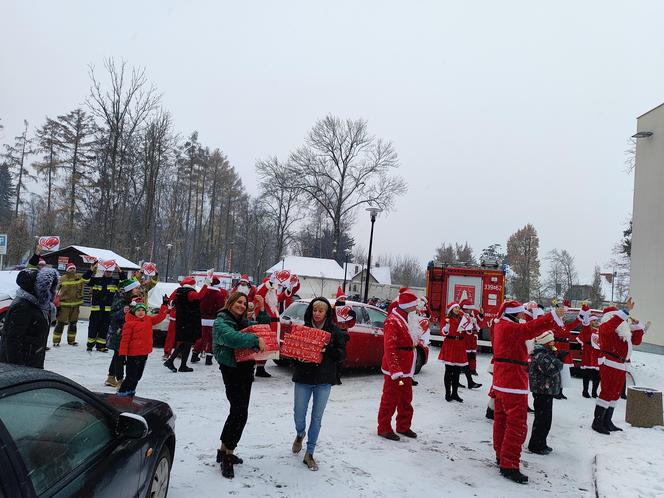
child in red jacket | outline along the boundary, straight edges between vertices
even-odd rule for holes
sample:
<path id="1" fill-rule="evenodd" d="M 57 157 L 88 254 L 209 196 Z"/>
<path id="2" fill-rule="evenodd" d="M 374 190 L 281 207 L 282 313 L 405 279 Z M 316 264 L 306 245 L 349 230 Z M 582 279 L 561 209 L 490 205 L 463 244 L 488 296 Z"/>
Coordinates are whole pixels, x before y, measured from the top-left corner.
<path id="1" fill-rule="evenodd" d="M 133 305 L 130 311 L 126 316 L 122 332 L 119 354 L 126 358 L 126 376 L 119 389 L 118 396 L 133 396 L 136 391 L 136 387 L 142 376 L 148 356 L 152 352 L 153 340 L 152 327 L 165 319 L 168 311 L 167 304 L 168 297 L 164 296 L 163 303 L 157 316 L 147 316 L 147 306 L 141 302 Z"/>

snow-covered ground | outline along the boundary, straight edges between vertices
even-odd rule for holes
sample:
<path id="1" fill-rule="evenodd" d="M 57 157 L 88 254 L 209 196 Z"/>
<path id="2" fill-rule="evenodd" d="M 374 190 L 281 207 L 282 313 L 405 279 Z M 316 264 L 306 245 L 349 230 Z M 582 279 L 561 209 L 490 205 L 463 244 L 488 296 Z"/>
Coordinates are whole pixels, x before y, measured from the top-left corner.
<path id="1" fill-rule="evenodd" d="M 490 376 L 485 372 L 489 356 L 480 354 L 478 370 L 483 387 L 473 391 L 462 390 L 463 404 L 444 402 L 443 367 L 436 359 L 438 348 L 432 348 L 431 360 L 417 377 L 420 385 L 414 388 L 414 429 L 420 436 L 415 440 L 389 441 L 376 437 L 376 418 L 383 376 L 373 372 L 347 373 L 341 386 L 334 387 L 326 411 L 316 453 L 320 472 L 310 472 L 302 462 L 302 455 L 293 455 L 290 450 L 294 436 L 290 371 L 270 363 L 271 379 L 258 379 L 254 384 L 248 424 L 236 452 L 246 462 L 236 467 L 236 478 L 230 481 L 223 478 L 215 458 L 220 432 L 228 410 L 219 368 L 196 364 L 194 373 L 172 373 L 162 366 L 160 349 L 152 352 L 137 394 L 169 402 L 176 415 L 177 446 L 169 496 L 191 498 L 225 495 L 285 497 L 310 496 L 326 497 L 397 496 L 513 497 L 522 496 L 580 497 L 595 496 L 595 479 L 599 496 L 612 497 L 664 496 L 664 428 L 640 429 L 629 427 L 624 421 L 625 402 L 620 401 L 614 419 L 626 431 L 603 437 L 590 429 L 594 400 L 581 398 L 581 381 L 574 378 L 574 388 L 565 391 L 569 399 L 554 402 L 554 424 L 548 441 L 555 451 L 546 457 L 523 452 L 522 471 L 531 477 L 528 486 L 513 484 L 498 475 L 491 443 L 492 424 L 484 417 Z M 95 391 L 113 391 L 104 385 L 111 354 L 85 352 L 87 322 L 80 322 L 78 335 L 79 347 L 62 346 L 47 353 L 46 368 L 61 373 Z M 633 373 L 639 385 L 661 389 L 664 384 L 664 362 L 661 356 L 635 352 Z"/>

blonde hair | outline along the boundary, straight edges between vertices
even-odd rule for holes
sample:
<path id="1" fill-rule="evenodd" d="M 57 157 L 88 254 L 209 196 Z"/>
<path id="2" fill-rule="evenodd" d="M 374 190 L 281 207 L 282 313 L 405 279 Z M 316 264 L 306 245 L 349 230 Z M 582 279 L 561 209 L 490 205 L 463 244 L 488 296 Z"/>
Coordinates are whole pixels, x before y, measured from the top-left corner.
<path id="1" fill-rule="evenodd" d="M 323 301 L 315 301 L 313 304 L 312 309 L 314 310 L 318 308 L 323 308 L 326 313 L 329 308 L 328 304 Z"/>

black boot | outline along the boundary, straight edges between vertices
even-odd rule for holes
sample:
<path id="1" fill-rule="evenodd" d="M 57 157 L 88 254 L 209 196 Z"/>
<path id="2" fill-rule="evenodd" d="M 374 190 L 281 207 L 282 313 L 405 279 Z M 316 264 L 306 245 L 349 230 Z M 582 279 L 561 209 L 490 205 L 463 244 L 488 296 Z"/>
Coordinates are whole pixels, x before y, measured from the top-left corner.
<path id="1" fill-rule="evenodd" d="M 174 365 L 173 361 L 169 358 L 168 360 L 163 363 L 163 365 L 173 372 L 177 372 L 177 368 Z"/>
<path id="2" fill-rule="evenodd" d="M 614 412 L 614 407 L 610 407 L 606 409 L 604 420 L 605 426 L 610 432 L 619 431 L 624 430 L 614 425 L 612 421 L 612 417 Z"/>
<path id="3" fill-rule="evenodd" d="M 212 361 L 213 356 L 211 354 L 207 354 L 206 356 L 205 363 L 206 366 L 209 366 L 213 364 Z"/>
<path id="4" fill-rule="evenodd" d="M 599 371 L 595 370 L 593 370 L 592 375 L 592 392 L 591 394 L 592 398 L 597 398 L 597 391 L 600 382 Z"/>
<path id="5" fill-rule="evenodd" d="M 565 399 L 563 400 L 569 399 L 564 395 L 563 391 L 562 387 L 558 395 L 553 397 L 556 399 L 560 399 L 559 400 Z"/>
<path id="6" fill-rule="evenodd" d="M 482 386 L 483 385 L 479 383 L 475 383 L 473 379 L 472 380 L 471 372 L 468 366 L 466 366 L 465 369 L 465 375 L 467 380 L 467 384 L 469 389 L 478 388 Z"/>
<path id="7" fill-rule="evenodd" d="M 506 469 L 500 468 L 500 474 L 506 478 L 520 484 L 526 484 L 528 481 L 528 477 L 520 472 L 518 469 Z"/>
<path id="8" fill-rule="evenodd" d="M 200 358 L 198 353 L 197 352 L 193 352 L 190 359 L 191 363 L 195 363 L 200 361 Z"/>
<path id="9" fill-rule="evenodd" d="M 453 378 L 451 370 L 447 367 L 446 367 L 444 376 L 445 398 L 447 402 L 452 402 L 452 390 L 451 385 L 452 387 Z"/>
<path id="10" fill-rule="evenodd" d="M 487 407 L 485 415 L 486 418 L 492 420 L 494 419 L 494 410 L 489 407 Z"/>
<path id="11" fill-rule="evenodd" d="M 412 386 L 416 386 L 420 383 L 414 379 L 412 381 Z"/>
<path id="12" fill-rule="evenodd" d="M 590 398 L 590 394 L 588 393 L 588 389 L 590 380 L 589 377 L 590 373 L 588 370 L 584 370 L 583 373 L 583 380 L 582 378 L 583 385 L 582 396 L 585 398 Z"/>
<path id="13" fill-rule="evenodd" d="M 234 474 L 233 461 L 230 454 L 223 454 L 222 459 L 221 466 L 222 476 L 229 479 L 234 479 Z"/>
<path id="14" fill-rule="evenodd" d="M 239 457 L 233 454 L 228 455 L 231 459 L 233 464 L 235 465 L 242 464 L 243 460 Z M 218 449 L 217 451 L 216 462 L 218 463 L 222 463 L 224 454 L 225 454 L 224 451 Z"/>
<path id="15" fill-rule="evenodd" d="M 268 378 L 272 377 L 271 374 L 270 374 L 266 371 L 264 366 L 257 366 L 255 374 L 256 377 Z"/>
<path id="16" fill-rule="evenodd" d="M 605 424 L 605 420 L 606 410 L 605 408 L 598 405 L 595 405 L 594 418 L 591 426 L 593 430 L 601 434 L 605 434 L 606 435 L 610 434 L 610 433 Z"/>
<path id="17" fill-rule="evenodd" d="M 623 386 L 620 397 L 621 399 L 625 400 L 627 399 L 626 392 L 626 382 Z"/>
<path id="18" fill-rule="evenodd" d="M 178 370 L 180 372 L 192 372 L 195 370 L 184 363 L 181 363 L 181 364 Z"/>

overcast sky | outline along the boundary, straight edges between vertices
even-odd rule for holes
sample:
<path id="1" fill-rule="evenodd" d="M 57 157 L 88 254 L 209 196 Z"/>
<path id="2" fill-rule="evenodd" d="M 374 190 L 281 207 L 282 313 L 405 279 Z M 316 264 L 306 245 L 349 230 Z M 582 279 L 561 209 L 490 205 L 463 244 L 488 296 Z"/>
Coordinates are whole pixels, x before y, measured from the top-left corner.
<path id="1" fill-rule="evenodd" d="M 375 246 L 376 253 L 411 253 L 426 263 L 441 242 L 468 241 L 477 252 L 495 241 L 504 245 L 510 234 L 530 221 L 540 233 L 541 255 L 554 248 L 567 249 L 575 256 L 581 279 L 589 281 L 594 265 L 606 263 L 632 211 L 633 177 L 624 172 L 625 151 L 639 115 L 664 101 L 664 39 L 661 35 L 664 1 L 586 1 L 580 2 L 486 1 L 464 2 L 428 1 L 359 1 L 172 2 L 0 1 L 0 117 L 5 127 L 1 143 L 20 133 L 23 118 L 38 126 L 46 116 L 64 114 L 83 102 L 90 88 L 86 65 L 102 66 L 104 57 L 125 58 L 130 64 L 142 66 L 163 94 L 163 106 L 172 113 L 177 130 L 184 134 L 198 129 L 202 143 L 223 149 L 251 192 L 256 192 L 254 161 L 274 154 L 283 159 L 297 146 L 317 119 L 329 114 L 368 120 L 371 133 L 393 142 L 410 189 L 398 202 L 394 211 L 376 221 Z M 361 212 L 353 232 L 357 243 L 368 247 L 368 214 Z"/>

